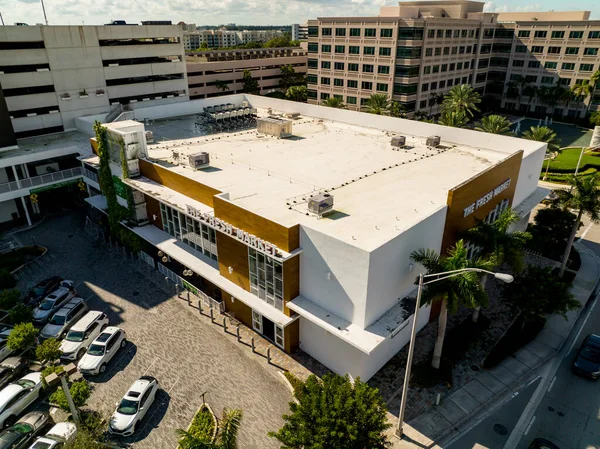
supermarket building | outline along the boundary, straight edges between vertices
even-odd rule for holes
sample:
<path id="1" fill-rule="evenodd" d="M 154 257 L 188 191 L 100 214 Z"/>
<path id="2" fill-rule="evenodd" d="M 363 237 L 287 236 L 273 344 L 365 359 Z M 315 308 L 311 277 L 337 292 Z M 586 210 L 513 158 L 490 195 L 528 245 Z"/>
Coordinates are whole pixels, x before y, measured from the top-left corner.
<path id="1" fill-rule="evenodd" d="M 456 241 L 458 233 L 474 225 L 477 219 L 494 219 L 501 210 L 511 207 L 523 217 L 518 227 L 525 228 L 531 210 L 547 193 L 537 185 L 546 148 L 543 143 L 430 124 L 249 95 L 233 95 L 134 110 L 136 120 L 106 123 L 112 157 L 110 167 L 119 193 L 125 185 L 132 193 L 116 199 L 135 213 L 133 231 L 153 246 L 156 253 L 176 263 L 182 280 L 192 272 L 204 293 L 237 319 L 289 353 L 301 348 L 337 373 L 368 379 L 409 341 L 416 276 L 423 268 L 410 262 L 411 251 L 427 247 L 439 252 Z M 205 108 L 228 103 L 217 109 L 255 112 L 261 132 L 255 126 L 214 133 L 202 124 Z M 94 155 L 82 159 L 84 179 L 93 194 L 87 202 L 104 211 L 107 202 L 98 190 L 98 157 Z M 90 136 L 94 116 L 78 118 L 75 125 Z M 425 304 L 419 319 L 419 329 L 436 315 Z M 127 174 L 118 156 L 119 145 L 127 161 Z M 314 203 L 328 209 L 333 198 L 333 207 L 323 215 Z M 426 140 L 439 135 L 440 143 Z M 400 137 L 405 137 L 405 145 L 398 147 Z"/>

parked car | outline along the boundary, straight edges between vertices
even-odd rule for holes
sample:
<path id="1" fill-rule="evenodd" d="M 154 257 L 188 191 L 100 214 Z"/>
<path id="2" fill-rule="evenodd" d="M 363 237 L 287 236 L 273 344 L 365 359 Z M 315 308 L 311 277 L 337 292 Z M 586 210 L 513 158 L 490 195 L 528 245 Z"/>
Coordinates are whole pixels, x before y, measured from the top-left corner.
<path id="1" fill-rule="evenodd" d="M 78 364 L 78 370 L 84 375 L 95 375 L 105 372 L 107 363 L 112 359 L 119 349 L 125 347 L 126 343 L 126 335 L 124 330 L 114 326 L 109 326 L 91 343 L 86 352 L 80 360 Z"/>
<path id="2" fill-rule="evenodd" d="M 49 417 L 47 413 L 39 412 L 31 412 L 24 416 L 14 425 L 0 432 L 0 449 L 23 449 L 27 448 L 35 436 L 41 432 L 45 428 L 49 421 Z"/>
<path id="3" fill-rule="evenodd" d="M 576 373 L 596 380 L 600 378 L 600 335 L 592 334 L 587 336 L 583 342 L 572 365 L 572 370 Z"/>
<path id="4" fill-rule="evenodd" d="M 8 337 L 12 331 L 13 327 L 4 325 L 0 327 L 0 362 L 15 353 L 15 351 L 9 348 L 7 344 Z"/>
<path id="5" fill-rule="evenodd" d="M 35 285 L 29 292 L 25 299 L 23 300 L 24 304 L 30 307 L 34 307 L 45 297 L 53 291 L 60 286 L 60 282 L 64 279 L 58 276 L 53 276 L 42 281 Z"/>
<path id="6" fill-rule="evenodd" d="M 27 369 L 28 365 L 26 360 L 21 357 L 10 357 L 0 362 L 0 389 L 4 388 L 6 385 L 16 379 L 21 377 Z"/>
<path id="7" fill-rule="evenodd" d="M 41 373 L 37 372 L 35 373 L 30 373 L 15 382 L 8 385 L 0 391 L 0 429 L 12 425 L 17 421 L 17 417 L 33 402 L 41 395 L 42 379 Z"/>
<path id="8" fill-rule="evenodd" d="M 82 298 L 74 297 L 55 313 L 49 321 L 40 332 L 40 336 L 42 339 L 55 338 L 61 339 L 65 336 L 67 331 L 90 309 Z"/>
<path id="9" fill-rule="evenodd" d="M 108 316 L 100 311 L 90 311 L 73 325 L 62 342 L 60 348 L 62 352 L 61 358 L 68 360 L 73 360 L 80 359 L 85 353 L 88 347 L 109 324 Z"/>
<path id="10" fill-rule="evenodd" d="M 74 289 L 71 289 L 61 286 L 44 298 L 33 311 L 33 319 L 34 323 L 41 325 L 45 324 L 51 317 L 58 310 L 71 299 L 76 295 Z"/>
<path id="11" fill-rule="evenodd" d="M 147 413 L 156 398 L 156 395 L 160 387 L 158 381 L 154 378 L 150 376 L 143 376 L 133 383 L 125 395 L 117 406 L 109 422 L 109 433 L 125 436 L 131 436 L 138 430 L 139 424 Z"/>
<path id="12" fill-rule="evenodd" d="M 558 446 L 551 442 L 545 439 L 541 438 L 536 438 L 531 444 L 528 449 L 560 449 Z"/>
<path id="13" fill-rule="evenodd" d="M 62 422 L 53 426 L 44 436 L 38 437 L 35 441 L 28 449 L 62 449 L 66 443 L 74 439 L 76 435 L 77 431 L 76 425 L 74 423 Z"/>

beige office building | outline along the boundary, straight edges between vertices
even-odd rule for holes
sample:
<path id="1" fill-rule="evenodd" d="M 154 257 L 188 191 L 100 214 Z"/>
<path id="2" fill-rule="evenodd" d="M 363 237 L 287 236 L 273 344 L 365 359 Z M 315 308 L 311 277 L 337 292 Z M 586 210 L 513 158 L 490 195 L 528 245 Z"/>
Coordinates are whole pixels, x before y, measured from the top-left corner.
<path id="1" fill-rule="evenodd" d="M 279 89 L 279 83 L 281 79 L 281 67 L 285 65 L 291 65 L 297 73 L 306 74 L 307 66 L 307 55 L 306 51 L 298 47 L 291 48 L 272 48 L 228 50 L 199 52 L 187 56 L 187 69 L 190 98 L 194 99 L 239 93 L 243 91 L 242 80 L 244 70 L 249 70 L 253 78 L 257 79 L 262 95 Z M 222 84 L 217 81 L 222 81 L 226 83 L 225 90 L 216 86 Z"/>
<path id="2" fill-rule="evenodd" d="M 317 104 L 332 96 L 341 98 L 350 109 L 358 109 L 373 93 L 383 93 L 400 102 L 409 113 L 420 110 L 435 114 L 439 112 L 441 96 L 456 85 L 468 83 L 485 96 L 490 106 L 523 112 L 527 106 L 532 112 L 553 114 L 561 116 L 580 117 L 585 115 L 589 103 L 597 109 L 600 95 L 592 95 L 583 101 L 571 100 L 565 107 L 534 95 L 525 96 L 522 91 L 526 85 L 541 87 L 558 83 L 566 88 L 589 80 L 592 73 L 600 68 L 597 55 L 600 44 L 600 21 L 589 21 L 590 12 L 512 13 L 483 13 L 484 2 L 470 1 L 418 1 L 414 2 L 400 2 L 398 6 L 382 7 L 378 17 L 329 17 L 308 21 L 308 83 L 309 103 Z M 516 91 L 514 86 L 522 78 Z"/>

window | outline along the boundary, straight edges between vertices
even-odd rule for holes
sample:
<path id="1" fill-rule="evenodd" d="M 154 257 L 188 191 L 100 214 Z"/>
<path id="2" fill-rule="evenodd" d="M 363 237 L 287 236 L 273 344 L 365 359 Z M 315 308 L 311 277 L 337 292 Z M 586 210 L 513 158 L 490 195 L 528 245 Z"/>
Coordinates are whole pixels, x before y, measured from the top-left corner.
<path id="1" fill-rule="evenodd" d="M 316 84 L 318 83 L 318 79 L 317 75 L 309 74 L 306 79 L 307 79 L 307 84 Z"/>
<path id="2" fill-rule="evenodd" d="M 471 38 L 475 36 L 475 30 L 471 29 L 468 34 Z"/>
<path id="3" fill-rule="evenodd" d="M 385 66 L 379 65 L 378 68 L 378 74 L 382 74 L 386 75 L 390 74 L 390 68 L 389 66 Z"/>
<path id="4" fill-rule="evenodd" d="M 535 31 L 534 34 L 534 38 L 546 38 L 547 36 L 547 31 Z"/>
<path id="5" fill-rule="evenodd" d="M 280 325 L 275 325 L 275 344 L 283 349 L 284 345 L 284 332 L 283 327 L 279 326 Z"/>
<path id="6" fill-rule="evenodd" d="M 465 48 L 464 46 L 460 46 L 459 49 L 459 54 L 464 54 L 465 52 Z"/>
<path id="7" fill-rule="evenodd" d="M 318 43 L 308 43 L 308 52 L 311 53 L 318 53 Z"/>
<path id="8" fill-rule="evenodd" d="M 522 60 L 513 60 L 513 67 L 524 67 L 524 61 Z"/>
<path id="9" fill-rule="evenodd" d="M 435 30 L 433 29 L 429 29 L 428 32 L 427 37 L 430 38 L 435 38 Z"/>
<path id="10" fill-rule="evenodd" d="M 553 84 L 555 78 L 551 76 L 542 76 L 541 79 L 541 83 L 544 84 Z"/>
<path id="11" fill-rule="evenodd" d="M 398 77 L 409 77 L 418 76 L 419 74 L 419 66 L 410 66 L 396 65 L 395 68 L 395 76 Z"/>
<path id="12" fill-rule="evenodd" d="M 515 51 L 519 53 L 523 53 L 527 51 L 527 47 L 522 45 L 517 45 L 515 49 Z"/>
<path id="13" fill-rule="evenodd" d="M 425 83 L 423 84 L 422 84 L 421 88 L 421 92 L 427 92 L 429 89 L 429 83 Z"/>
<path id="14" fill-rule="evenodd" d="M 545 62 L 544 67 L 548 69 L 557 69 L 557 62 Z"/>
<path id="15" fill-rule="evenodd" d="M 360 47 L 358 46 L 349 46 L 349 54 L 354 54 L 356 55 L 360 54 Z"/>
<path id="16" fill-rule="evenodd" d="M 436 90 L 438 86 L 437 84 L 439 83 L 435 82 L 432 82 L 431 85 L 431 90 Z"/>
<path id="17" fill-rule="evenodd" d="M 174 237 L 198 252 L 217 261 L 216 231 L 212 228 L 162 203 L 160 203 L 160 209 L 163 226 L 163 230 Z"/>
<path id="18" fill-rule="evenodd" d="M 562 85 L 570 85 L 571 78 L 560 78 L 559 80 L 559 84 Z"/>
<path id="19" fill-rule="evenodd" d="M 564 38 L 565 31 L 552 31 L 551 36 L 552 39 L 560 39 Z"/>
<path id="20" fill-rule="evenodd" d="M 394 94 L 401 95 L 407 95 L 416 94 L 418 89 L 418 84 L 409 84 L 395 83 L 394 86 Z"/>
<path id="21" fill-rule="evenodd" d="M 457 65 L 457 70 L 462 70 L 463 68 L 463 63 L 461 62 L 456 63 Z"/>
<path id="22" fill-rule="evenodd" d="M 323 91 L 320 95 L 321 100 L 326 100 L 330 98 L 330 94 L 328 93 L 324 93 Z"/>
<path id="23" fill-rule="evenodd" d="M 438 48 L 435 48 L 434 52 L 435 56 L 441 56 L 441 51 L 442 51 L 441 47 L 436 47 Z"/>
<path id="24" fill-rule="evenodd" d="M 437 30 L 436 31 L 436 38 L 443 38 L 444 34 L 444 30 L 440 29 L 439 29 Z"/>
<path id="25" fill-rule="evenodd" d="M 376 88 L 377 86 L 377 91 L 382 92 L 388 92 L 388 84 L 382 83 L 377 83 Z"/>
<path id="26" fill-rule="evenodd" d="M 357 103 L 357 97 L 351 96 L 347 96 L 346 99 L 346 103 L 352 105 L 356 105 Z"/>
<path id="27" fill-rule="evenodd" d="M 531 75 L 526 75 L 525 77 L 525 81 L 528 83 L 536 83 L 537 81 L 537 76 Z"/>
<path id="28" fill-rule="evenodd" d="M 348 63 L 348 71 L 354 72 L 358 72 L 359 68 L 359 64 L 357 63 Z"/>
<path id="29" fill-rule="evenodd" d="M 250 283 L 250 289 L 253 294 L 264 300 L 269 304 L 279 310 L 283 310 L 283 267 L 281 263 L 262 253 L 251 248 L 248 248 Z"/>
<path id="30" fill-rule="evenodd" d="M 566 50 L 565 54 L 568 55 L 577 55 L 579 52 L 579 48 L 577 47 L 567 47 Z"/>
<path id="31" fill-rule="evenodd" d="M 430 74 L 431 72 L 431 66 L 425 66 L 423 69 L 423 74 Z"/>
<path id="32" fill-rule="evenodd" d="M 316 100 L 317 98 L 317 91 L 311 90 L 307 90 L 307 97 L 308 99 L 312 99 Z"/>
<path id="33" fill-rule="evenodd" d="M 487 39 L 493 38 L 494 34 L 494 29 L 492 28 L 486 28 L 484 31 L 484 38 Z M 465 36 L 466 38 L 466 30 L 463 30 L 465 34 L 464 38 Z"/>
<path id="34" fill-rule="evenodd" d="M 433 65 L 433 73 L 439 73 L 439 65 Z"/>
<path id="35" fill-rule="evenodd" d="M 344 85 L 344 80 L 342 79 L 334 78 L 334 86 L 339 87 L 343 87 Z"/>
<path id="36" fill-rule="evenodd" d="M 319 31 L 319 30 L 318 26 L 308 26 L 308 31 L 307 29 L 308 37 L 318 37 Z"/>
<path id="37" fill-rule="evenodd" d="M 529 61 L 528 64 L 528 68 L 540 68 L 541 66 L 541 65 L 540 61 L 535 60 L 533 61 Z"/>
<path id="38" fill-rule="evenodd" d="M 466 49 L 466 53 L 469 54 L 472 52 L 472 46 L 467 46 Z"/>
<path id="39" fill-rule="evenodd" d="M 397 59 L 398 58 L 420 58 L 422 53 L 421 48 L 419 47 L 397 47 L 396 52 Z"/>
<path id="40" fill-rule="evenodd" d="M 253 310 L 252 311 L 252 323 L 253 329 L 262 334 L 262 315 L 261 315 L 257 312 Z"/>
<path id="41" fill-rule="evenodd" d="M 389 29 L 385 28 L 387 29 L 380 29 L 380 37 L 383 38 L 391 38 L 393 33 L 393 29 Z"/>
<path id="42" fill-rule="evenodd" d="M 422 109 L 426 108 L 427 106 L 427 102 L 426 100 L 422 100 L 421 102 L 420 100 L 419 108 Z"/>
<path id="43" fill-rule="evenodd" d="M 452 36 L 452 30 L 448 29 L 445 32 L 445 37 L 447 38 L 451 38 Z"/>
<path id="44" fill-rule="evenodd" d="M 334 62 L 334 70 L 338 70 L 343 71 L 345 67 L 345 66 L 344 62 Z"/>
<path id="45" fill-rule="evenodd" d="M 447 79 L 447 86 L 450 87 L 453 85 L 453 79 L 449 79 L 448 81 Z"/>
<path id="46" fill-rule="evenodd" d="M 345 46 L 343 45 L 335 45 L 335 53 L 340 54 L 346 53 L 345 52 Z"/>
<path id="47" fill-rule="evenodd" d="M 587 56 L 594 56 L 598 55 L 598 48 L 585 48 L 584 51 L 584 55 Z"/>
<path id="48" fill-rule="evenodd" d="M 580 64 L 579 69 L 581 71 L 588 72 L 592 72 L 594 67 L 594 65 L 592 64 Z"/>
<path id="49" fill-rule="evenodd" d="M 321 52 L 324 53 L 331 53 L 331 45 L 322 45 L 321 48 Z"/>
<path id="50" fill-rule="evenodd" d="M 564 70 L 574 70 L 575 68 L 575 64 L 573 63 L 562 63 L 561 69 Z"/>
<path id="51" fill-rule="evenodd" d="M 561 47 L 558 47 L 552 46 L 548 48 L 548 54 L 560 54 L 561 50 Z"/>
<path id="52" fill-rule="evenodd" d="M 574 39 L 582 39 L 583 37 L 583 31 L 571 31 L 569 34 L 569 38 Z"/>
<path id="53" fill-rule="evenodd" d="M 468 77 L 462 77 L 462 84 L 466 84 L 468 81 Z"/>
<path id="54" fill-rule="evenodd" d="M 380 47 L 379 50 L 379 56 L 391 56 L 391 48 L 387 47 Z"/>
<path id="55" fill-rule="evenodd" d="M 331 70 L 331 62 L 329 61 L 321 61 L 321 69 Z"/>
<path id="56" fill-rule="evenodd" d="M 448 70 L 450 71 L 454 71 L 456 66 L 456 64 L 454 63 L 450 63 L 449 66 Z"/>
<path id="57" fill-rule="evenodd" d="M 318 67 L 318 60 L 316 59 L 308 59 L 308 65 L 307 63 L 308 68 L 315 69 L 319 68 Z"/>
<path id="58" fill-rule="evenodd" d="M 445 88 L 446 84 L 446 81 L 443 80 L 439 82 L 439 87 L 440 89 Z M 485 77 L 485 74 L 484 75 Z"/>
<path id="59" fill-rule="evenodd" d="M 520 30 L 518 33 L 518 37 L 523 37 L 527 38 L 530 37 L 530 31 L 528 30 Z"/>
<path id="60" fill-rule="evenodd" d="M 350 37 L 360 37 L 361 35 L 361 29 L 359 28 L 350 28 Z M 355 97 L 351 97 L 355 99 L 355 103 L 353 104 L 356 104 L 356 99 Z"/>
<path id="61" fill-rule="evenodd" d="M 461 30 L 461 38 L 466 38 L 467 36 L 467 30 Z M 493 36 L 493 32 L 492 30 L 492 34 Z"/>
<path id="62" fill-rule="evenodd" d="M 450 47 L 444 47 L 443 50 L 443 55 L 449 55 L 450 53 Z"/>
<path id="63" fill-rule="evenodd" d="M 362 72 L 365 73 L 373 73 L 374 71 L 374 65 L 370 64 L 363 64 L 362 68 Z"/>
<path id="64" fill-rule="evenodd" d="M 467 61 L 465 62 L 464 63 L 464 69 L 469 69 L 470 65 L 470 63 L 471 62 Z"/>
<path id="65" fill-rule="evenodd" d="M 356 80 L 347 80 L 347 87 L 350 88 L 354 88 L 354 89 L 358 88 L 358 81 Z"/>
<path id="66" fill-rule="evenodd" d="M 363 54 L 366 55 L 375 55 L 375 47 L 363 47 Z"/>
<path id="67" fill-rule="evenodd" d="M 532 46 L 531 51 L 533 53 L 543 53 L 544 49 L 544 47 L 542 46 Z"/>
<path id="68" fill-rule="evenodd" d="M 451 52 L 452 55 L 456 55 L 458 51 L 458 47 L 452 47 Z"/>
<path id="69" fill-rule="evenodd" d="M 588 34 L 588 39 L 600 39 L 600 31 L 590 31 Z"/>
<path id="70" fill-rule="evenodd" d="M 362 81 L 361 84 L 361 89 L 366 90 L 372 90 L 373 88 L 373 84 L 372 82 Z"/>
<path id="71" fill-rule="evenodd" d="M 346 28 L 336 28 L 336 37 L 345 37 L 346 35 Z"/>
<path id="72" fill-rule="evenodd" d="M 360 105 L 363 106 L 367 104 L 369 100 L 368 98 L 361 98 L 360 101 Z"/>
<path id="73" fill-rule="evenodd" d="M 111 350 L 119 339 L 120 331 L 117 331 L 108 341 L 106 344 L 106 350 L 107 352 Z"/>
<path id="74" fill-rule="evenodd" d="M 324 36 L 332 36 L 332 28 L 322 28 L 321 31 L 321 35 Z"/>
<path id="75" fill-rule="evenodd" d="M 459 38 L 460 36 L 460 30 L 454 30 L 453 37 L 455 38 Z"/>
<path id="76" fill-rule="evenodd" d="M 483 69 L 489 67 L 489 59 L 480 59 L 478 63 L 478 69 Z"/>
<path id="77" fill-rule="evenodd" d="M 400 27 L 398 30 L 398 40 L 422 40 L 424 32 L 423 28 L 405 27 Z"/>
<path id="78" fill-rule="evenodd" d="M 442 64 L 441 67 L 441 72 L 447 72 L 448 64 Z"/>
<path id="79" fill-rule="evenodd" d="M 321 77 L 321 84 L 324 85 L 330 85 L 331 83 L 330 78 L 328 77 Z"/>
<path id="80" fill-rule="evenodd" d="M 376 37 L 376 29 L 374 28 L 366 28 L 365 31 L 365 37 Z"/>

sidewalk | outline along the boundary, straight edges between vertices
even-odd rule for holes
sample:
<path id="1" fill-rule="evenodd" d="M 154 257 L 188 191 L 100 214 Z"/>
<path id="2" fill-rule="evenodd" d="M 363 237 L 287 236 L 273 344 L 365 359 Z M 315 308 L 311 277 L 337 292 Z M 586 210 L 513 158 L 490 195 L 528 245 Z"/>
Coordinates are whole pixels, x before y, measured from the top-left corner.
<path id="1" fill-rule="evenodd" d="M 525 381 L 534 370 L 555 356 L 560 349 L 563 342 L 570 332 L 582 308 L 567 313 L 568 321 L 556 314 L 549 317 L 543 329 L 534 340 L 492 369 L 479 373 L 473 381 L 441 400 L 440 405 L 434 407 L 405 424 L 405 437 L 402 441 L 393 437 L 394 448 L 402 449 L 415 448 L 440 448 L 434 442 L 446 437 L 473 418 L 475 414 L 489 407 L 501 395 Z M 588 300 L 600 275 L 600 267 L 596 256 L 581 243 L 574 244 L 581 255 L 582 263 L 570 291 L 583 307 Z"/>

